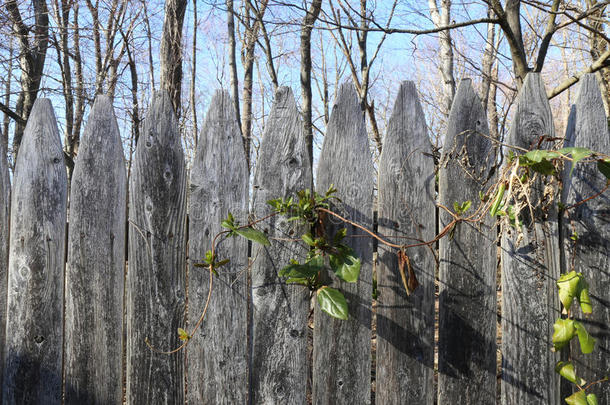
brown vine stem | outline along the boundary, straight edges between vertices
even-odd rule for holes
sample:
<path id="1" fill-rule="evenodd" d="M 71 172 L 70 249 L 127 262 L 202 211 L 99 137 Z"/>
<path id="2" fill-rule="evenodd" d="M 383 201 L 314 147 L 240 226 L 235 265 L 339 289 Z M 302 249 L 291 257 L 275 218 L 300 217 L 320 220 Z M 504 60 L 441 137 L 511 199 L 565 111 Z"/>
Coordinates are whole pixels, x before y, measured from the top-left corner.
<path id="1" fill-rule="evenodd" d="M 608 181 L 603 189 L 599 192 L 593 195 L 589 196 L 589 197 L 569 206 L 564 209 L 564 212 L 579 206 L 585 203 L 602 195 L 610 186 L 610 181 Z"/>
<path id="2" fill-rule="evenodd" d="M 609 377 L 606 376 L 606 377 L 600 379 L 592 382 L 587 385 L 582 389 L 585 390 L 586 390 L 595 385 L 609 381 Z"/>
<path id="3" fill-rule="evenodd" d="M 200 327 L 204 319 L 210 305 L 213 285 L 213 263 L 210 263 L 209 267 L 209 289 L 204 308 L 197 322 L 192 330 L 188 335 L 188 337 L 181 345 L 174 349 L 167 351 L 160 350 L 150 344 L 150 343 L 147 337 L 145 340 L 146 345 L 153 351 L 160 354 L 170 355 L 178 352 L 186 347 L 197 331 Z M 222 231 L 216 234 L 212 242 L 211 252 L 214 259 L 216 247 L 220 242 L 217 243 L 218 238 L 223 235 L 232 232 L 229 230 L 225 231 Z M 245 225 L 240 226 L 236 229 L 241 229 L 253 226 L 254 225 L 279 214 L 275 212 L 257 220 L 251 222 Z"/>
<path id="4" fill-rule="evenodd" d="M 318 206 L 317 210 L 333 216 L 344 222 L 364 231 L 377 240 L 387 246 L 399 249 L 406 249 L 415 247 L 431 245 L 435 243 L 443 237 L 459 222 L 463 221 L 463 219 L 454 215 L 454 219 L 446 226 L 443 229 L 433 240 L 407 245 L 400 245 L 387 241 L 368 229 L 332 211 Z"/>

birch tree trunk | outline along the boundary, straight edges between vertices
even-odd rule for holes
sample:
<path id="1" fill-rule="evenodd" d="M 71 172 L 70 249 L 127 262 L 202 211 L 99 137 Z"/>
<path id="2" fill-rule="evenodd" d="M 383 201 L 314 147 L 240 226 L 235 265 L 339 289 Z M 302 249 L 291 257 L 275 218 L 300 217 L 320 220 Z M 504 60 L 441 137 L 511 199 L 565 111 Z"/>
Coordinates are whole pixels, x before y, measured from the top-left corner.
<path id="1" fill-rule="evenodd" d="M 443 95 L 442 110 L 444 115 L 448 118 L 455 93 L 455 80 L 453 70 L 453 63 L 454 59 L 450 31 L 445 29 L 439 33 L 440 60 L 439 67 L 443 81 L 442 85 L 443 89 Z M 440 7 L 440 12 L 436 0 L 429 0 L 429 5 L 431 17 L 436 28 L 450 25 L 451 0 L 441 0 Z"/>

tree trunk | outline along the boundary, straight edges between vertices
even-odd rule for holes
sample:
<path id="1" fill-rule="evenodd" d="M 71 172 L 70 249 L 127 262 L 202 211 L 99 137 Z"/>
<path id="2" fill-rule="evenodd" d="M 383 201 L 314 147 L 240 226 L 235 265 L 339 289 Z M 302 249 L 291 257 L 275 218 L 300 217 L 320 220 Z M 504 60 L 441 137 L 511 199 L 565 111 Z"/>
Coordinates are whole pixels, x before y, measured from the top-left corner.
<path id="1" fill-rule="evenodd" d="M 234 22 L 234 13 L 233 0 L 226 0 L 227 12 L 227 27 L 229 42 L 229 62 L 231 86 L 231 94 L 234 106 L 235 114 L 237 121 L 241 123 L 240 113 L 239 90 L 239 82 L 237 74 L 236 53 L 235 27 Z"/>
<path id="2" fill-rule="evenodd" d="M 7 75 L 6 80 L 4 101 L 4 105 L 8 108 L 10 107 L 11 85 L 12 81 L 13 58 L 14 54 L 13 41 L 13 37 L 9 37 L 9 50 L 8 67 L 6 73 Z M 9 133 L 10 118 L 9 114 L 5 113 L 3 123 L 2 139 L 1 144 L 2 142 L 4 154 L 0 158 L 7 159 Z"/>
<path id="3" fill-rule="evenodd" d="M 608 49 L 608 42 L 596 32 L 604 33 L 604 18 L 606 6 L 604 6 L 590 16 L 587 23 L 596 30 L 593 32 L 589 32 L 590 53 L 594 61 L 599 59 Z M 598 71 L 597 75 L 605 111 L 610 124 L 610 67 L 603 67 Z M 598 4 L 597 0 L 587 0 L 587 4 L 588 8 L 593 8 Z"/>
<path id="4" fill-rule="evenodd" d="M 58 62 L 62 75 L 62 87 L 65 105 L 65 119 L 66 123 L 65 128 L 64 144 L 69 154 L 70 159 L 74 157 L 71 152 L 75 149 L 71 145 L 75 142 L 74 125 L 74 101 L 72 81 L 72 72 L 70 62 L 70 51 L 68 45 L 68 25 L 70 17 L 71 6 L 70 2 L 54 0 L 54 8 L 55 18 L 59 27 L 59 41 L 55 41 L 55 44 L 58 56 Z M 73 165 L 68 165 L 68 190 L 70 187 L 73 169 Z"/>
<path id="5" fill-rule="evenodd" d="M 301 41 L 300 49 L 301 55 L 301 64 L 300 75 L 301 87 L 303 98 L 303 115 L 305 134 L 306 148 L 309 154 L 310 165 L 313 165 L 313 134 L 312 111 L 311 68 L 312 70 L 311 49 L 311 34 L 313 26 L 319 15 L 321 8 L 322 0 L 313 0 L 309 8 L 301 26 L 301 33 L 300 37 Z"/>
<path id="6" fill-rule="evenodd" d="M 243 103 L 243 111 L 241 117 L 241 128 L 249 171 L 250 169 L 250 156 L 252 132 L 252 105 L 253 83 L 253 77 L 255 57 L 255 49 L 257 42 L 259 29 L 269 0 L 262 0 L 258 11 L 254 10 L 251 2 L 247 2 L 245 8 L 244 23 L 245 29 L 242 56 L 242 63 L 244 71 L 244 76 L 242 93 Z M 258 18 L 252 19 L 251 12 L 257 13 Z"/>
<path id="7" fill-rule="evenodd" d="M 48 46 L 49 36 L 49 26 L 48 9 L 45 0 L 31 0 L 34 12 L 34 28 L 26 26 L 21 16 L 16 0 L 8 0 L 5 4 L 10 19 L 13 26 L 14 34 L 18 39 L 20 44 L 20 55 L 19 60 L 22 72 L 21 77 L 21 91 L 18 97 L 15 112 L 24 120 L 15 123 L 15 131 L 13 141 L 13 158 L 15 162 L 25 127 L 25 123 L 29 117 L 31 111 L 38 94 Z M 34 33 L 30 43 L 29 33 L 32 29 Z"/>
<path id="8" fill-rule="evenodd" d="M 75 86 L 75 100 L 73 133 L 75 137 L 69 147 L 68 153 L 72 156 L 75 156 L 78 152 L 80 141 L 80 130 L 83 120 L 85 107 L 83 69 L 80 48 L 80 36 L 79 31 L 77 28 L 74 32 L 74 43 L 73 52 L 75 76 L 76 81 Z M 73 2 L 74 6 L 73 27 L 79 27 L 79 9 L 78 2 Z"/>
<path id="9" fill-rule="evenodd" d="M 168 92 L 172 100 L 172 103 L 177 116 L 180 117 L 180 107 L 182 75 L 182 28 L 187 4 L 187 0 L 166 0 L 165 5 L 165 14 L 160 49 L 160 87 Z"/>
<path id="10" fill-rule="evenodd" d="M 193 130 L 195 146 L 197 146 L 198 138 L 198 127 L 197 112 L 195 96 L 196 69 L 197 59 L 197 41 L 198 21 L 197 4 L 197 0 L 193 0 L 193 30 L 192 51 L 191 55 L 192 63 L 191 72 L 190 95 L 190 100 L 192 112 Z"/>
<path id="11" fill-rule="evenodd" d="M 455 93 L 455 80 L 453 70 L 453 63 L 454 59 L 451 38 L 449 30 L 444 30 L 439 33 L 440 63 L 439 67 L 443 82 L 442 84 L 443 92 L 442 112 L 448 118 Z M 431 17 L 434 24 L 437 28 L 450 25 L 451 0 L 441 0 L 441 8 L 440 13 L 437 5 L 436 0 L 429 0 L 429 5 Z"/>

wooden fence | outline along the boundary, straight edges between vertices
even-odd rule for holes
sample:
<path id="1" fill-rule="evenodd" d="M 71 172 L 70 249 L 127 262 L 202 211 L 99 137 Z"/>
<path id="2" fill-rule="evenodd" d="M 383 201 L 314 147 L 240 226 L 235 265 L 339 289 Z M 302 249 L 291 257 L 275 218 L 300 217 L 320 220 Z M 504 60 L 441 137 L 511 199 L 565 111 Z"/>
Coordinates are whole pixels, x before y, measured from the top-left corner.
<path id="1" fill-rule="evenodd" d="M 593 356 L 572 355 L 588 381 L 610 370 L 610 213 L 607 194 L 578 207 L 569 218 L 581 240 L 577 250 L 570 249 L 568 227 L 553 209 L 522 235 L 506 234 L 500 238 L 491 217 L 476 226 L 461 224 L 438 245 L 438 267 L 434 248 L 420 247 L 408 251 L 421 286 L 408 297 L 404 290 L 395 254 L 350 226 L 348 241 L 362 259 L 361 278 L 355 285 L 333 281 L 345 291 L 350 311 L 349 321 L 332 320 L 315 306 L 311 331 L 309 291 L 282 283 L 277 274 L 290 258 L 306 256 L 306 249 L 288 239 L 304 230 L 277 217 L 260 224 L 271 239 L 271 247 L 250 246 L 241 238 L 224 241 L 217 253 L 232 260 L 210 281 L 207 270 L 197 267 L 229 211 L 243 224 L 251 213 L 260 218 L 271 211 L 265 201 L 312 186 L 313 178 L 295 100 L 289 88 L 279 88 L 265 129 L 254 176 L 250 211 L 248 175 L 241 137 L 228 93 L 217 92 L 211 102 L 190 174 L 186 170 L 176 121 L 167 95 L 155 94 L 138 143 L 130 179 L 126 174 L 121 140 L 109 99 L 98 95 L 84 132 L 72 182 L 68 216 L 66 171 L 55 117 L 50 101 L 38 99 L 28 122 L 14 172 L 12 196 L 5 159 L 0 159 L 0 306 L 2 370 L 2 401 L 6 404 L 182 404 L 307 404 L 495 404 L 499 394 L 502 404 L 559 404 L 562 386 L 553 368 L 559 356 L 551 351 L 552 324 L 560 312 L 555 281 L 572 261 L 589 279 L 595 315 L 583 319 L 598 342 Z M 389 124 L 376 182 L 364 121 L 355 89 L 343 84 L 332 112 L 317 169 L 316 190 L 324 191 L 333 183 L 342 201 L 336 208 L 349 218 L 373 228 L 389 240 L 404 241 L 407 236 L 430 241 L 452 218 L 435 205 L 479 199 L 479 190 L 495 181 L 498 150 L 489 138 L 485 113 L 469 79 L 462 81 L 455 97 L 437 178 L 424 116 L 413 82 L 402 83 Z M 595 76 L 584 76 L 577 102 L 572 109 L 566 143 L 610 153 L 610 138 Z M 538 74 L 529 74 L 519 96 L 508 143 L 530 148 L 543 135 L 556 136 L 544 87 Z M 579 200 L 600 190 L 606 181 L 593 171 L 582 169 L 564 182 L 563 203 Z M 177 329 L 194 327 L 213 281 L 210 307 L 201 329 L 185 350 L 168 356 L 151 349 L 168 350 L 180 345 Z M 610 388 L 598 385 L 595 389 L 601 403 L 610 403 Z M 501 260 L 501 302 L 497 301 L 498 256 Z M 379 295 L 374 306 L 372 296 L 374 267 Z M 534 190 L 533 199 L 543 198 L 544 190 Z M 499 321 L 502 345 L 497 346 Z M 439 308 L 435 328 L 435 302 Z"/>

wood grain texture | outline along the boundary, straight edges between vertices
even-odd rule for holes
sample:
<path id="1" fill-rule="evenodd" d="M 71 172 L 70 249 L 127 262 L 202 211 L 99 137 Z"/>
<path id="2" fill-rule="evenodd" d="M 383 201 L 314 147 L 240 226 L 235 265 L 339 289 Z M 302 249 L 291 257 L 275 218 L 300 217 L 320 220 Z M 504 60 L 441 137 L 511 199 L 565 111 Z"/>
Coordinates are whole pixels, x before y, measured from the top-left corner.
<path id="1" fill-rule="evenodd" d="M 496 236 L 495 220 L 485 213 L 482 222 L 475 224 L 462 222 L 456 226 L 451 237 L 442 238 L 439 242 L 440 268 L 439 310 L 438 389 L 438 403 L 485 404 L 495 404 L 496 394 Z M 439 202 L 453 211 L 454 202 L 460 204 L 470 200 L 473 206 L 463 215 L 471 216 L 480 203 L 479 193 L 487 190 L 495 180 L 492 175 L 496 159 L 495 149 L 489 136 L 486 114 L 469 78 L 460 82 L 452 105 L 439 173 Z M 439 210 L 440 220 L 439 228 L 442 229 L 452 221 L 452 216 L 444 210 Z"/>
<path id="2" fill-rule="evenodd" d="M 66 269 L 66 281 L 65 360 L 65 404 L 119 404 L 122 398 L 123 301 L 125 261 L 126 209 L 126 191 L 127 183 L 124 156 L 118 127 L 110 99 L 106 96 L 97 95 L 82 137 L 73 175 L 70 200 L 68 254 Z"/>
<path id="3" fill-rule="evenodd" d="M 306 384 L 308 376 L 307 349 L 307 319 L 309 311 L 310 292 L 302 286 L 288 286 L 277 274 L 292 258 L 304 262 L 308 250 L 298 242 L 288 242 L 284 239 L 297 237 L 308 231 L 305 227 L 275 216 L 263 224 L 271 239 L 271 246 L 263 248 L 253 245 L 253 255 L 256 259 L 252 268 L 252 308 L 251 403 L 256 404 L 306 404 Z M 254 194 L 253 211 L 256 217 L 260 218 L 272 212 L 267 200 L 292 197 L 299 191 L 311 187 L 312 171 L 303 133 L 303 127 L 292 92 L 288 87 L 280 87 L 276 92 L 273 107 L 267 122 L 260 148 L 254 181 Z"/>
<path id="4" fill-rule="evenodd" d="M 435 259 L 433 254 L 426 246 L 407 250 L 421 286 L 408 297 L 398 270 L 397 250 L 379 243 L 378 249 L 377 350 L 376 403 L 409 403 L 432 404 L 435 394 L 433 383 L 434 359 L 434 287 Z M 408 237 L 429 240 L 434 238 L 435 233 L 434 160 L 424 153 L 431 153 L 431 145 L 428 137 L 425 117 L 413 82 L 402 82 L 393 109 L 379 164 L 378 232 L 387 239 L 400 245 L 411 241 L 396 237 Z"/>
<path id="5" fill-rule="evenodd" d="M 184 158 L 177 123 L 170 99 L 166 92 L 156 92 L 153 97 L 135 153 L 130 181 L 129 210 L 129 252 L 127 319 L 127 404 L 178 404 L 184 402 L 184 356 L 182 352 L 171 355 L 159 354 L 147 347 L 145 340 L 160 350 L 173 349 L 180 344 L 177 329 L 185 326 L 185 265 L 186 179 Z"/>
<path id="6" fill-rule="evenodd" d="M 61 404 L 62 377 L 64 262 L 66 225 L 67 179 L 61 144 L 54 113 L 50 99 L 37 99 L 27 124 L 16 163 L 11 213 L 7 313 L 6 355 L 4 367 L 3 404 Z"/>
<path id="7" fill-rule="evenodd" d="M 4 143 L 0 141 L 0 364 L 4 364 L 4 344 L 5 338 L 6 316 L 7 282 L 8 270 L 9 234 L 11 190 L 7 157 L 7 152 Z M 0 367 L 0 381 L 2 381 L 2 367 Z"/>
<path id="8" fill-rule="evenodd" d="M 594 353 L 582 355 L 578 343 L 574 342 L 571 353 L 576 366 L 577 375 L 589 382 L 595 381 L 607 374 L 610 369 L 610 213 L 610 196 L 607 191 L 601 196 L 571 210 L 563 218 L 562 242 L 566 253 L 566 265 L 563 271 L 568 272 L 574 269 L 578 272 L 582 272 L 589 285 L 593 308 L 593 314 L 584 316 L 579 311 L 576 304 L 572 305 L 579 321 L 583 323 L 596 340 Z M 577 100 L 571 111 L 566 138 L 568 146 L 584 147 L 606 154 L 610 153 L 610 140 L 604 108 L 598 84 L 594 74 L 587 74 L 580 79 L 581 85 Z M 606 184 L 606 179 L 593 164 L 578 164 L 571 177 L 568 169 L 564 174 L 564 204 L 571 205 L 600 192 Z M 600 404 L 610 402 L 610 390 L 607 384 L 592 386 L 591 392 L 596 393 Z M 570 238 L 574 231 L 579 235 L 576 245 Z"/>
<path id="9" fill-rule="evenodd" d="M 333 235 L 339 228 L 348 228 L 347 242 L 361 259 L 362 263 L 359 282 L 347 283 L 334 279 L 332 285 L 343 292 L 348 302 L 349 310 L 349 319 L 345 321 L 332 318 L 320 310 L 316 300 L 314 320 L 313 387 L 313 404 L 370 404 L 371 333 L 372 267 L 372 240 L 367 237 L 353 237 L 364 233 L 348 225 L 329 219 L 328 234 Z M 356 92 L 350 82 L 342 85 L 332 112 L 320 157 L 317 171 L 316 190 L 323 194 L 333 183 L 338 190 L 337 196 L 343 201 L 332 208 L 346 217 L 368 228 L 372 227 L 374 173 L 364 118 Z"/>
<path id="10" fill-rule="evenodd" d="M 559 315 L 559 307 L 555 283 L 560 273 L 559 246 L 556 201 L 543 197 L 544 185 L 540 180 L 532 188 L 530 198 L 534 206 L 534 219 L 525 218 L 521 241 L 517 232 L 504 232 L 501 240 L 502 280 L 502 400 L 504 404 L 559 404 L 559 376 L 553 371 L 558 356 L 550 350 L 552 346 L 553 323 Z M 508 144 L 526 148 L 536 147 L 541 136 L 554 137 L 553 119 L 543 83 L 539 74 L 529 73 L 518 96 L 517 104 L 507 141 Z M 552 147 L 546 140 L 539 146 L 543 149 Z"/>
<path id="11" fill-rule="evenodd" d="M 194 267 L 194 263 L 201 262 L 212 245 L 213 240 L 218 233 L 225 230 L 220 225 L 230 211 L 241 224 L 246 223 L 248 207 L 248 170 L 241 136 L 234 112 L 232 100 L 226 91 L 217 91 L 212 100 L 201 133 L 191 173 L 189 205 L 189 256 L 188 293 L 189 309 L 188 322 L 191 329 L 199 319 L 209 292 L 209 272 L 208 268 Z M 216 250 L 218 260 L 230 259 L 230 263 L 218 269 L 219 275 L 214 277 L 210 305 L 200 330 L 187 347 L 188 402 L 194 404 L 246 404 L 248 389 L 247 347 L 247 285 L 248 245 L 247 240 L 241 237 L 225 239 Z"/>

